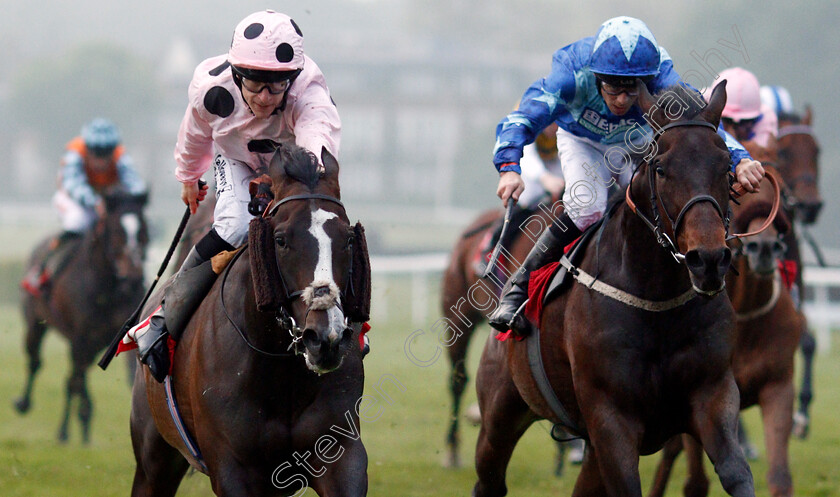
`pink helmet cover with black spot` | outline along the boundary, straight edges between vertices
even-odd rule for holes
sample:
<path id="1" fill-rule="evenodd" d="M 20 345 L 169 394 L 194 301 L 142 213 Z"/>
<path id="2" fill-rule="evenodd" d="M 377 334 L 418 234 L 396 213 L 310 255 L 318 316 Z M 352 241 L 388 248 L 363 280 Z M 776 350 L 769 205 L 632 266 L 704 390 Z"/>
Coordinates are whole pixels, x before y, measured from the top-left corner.
<path id="1" fill-rule="evenodd" d="M 303 36 L 299 27 L 288 15 L 269 10 L 254 13 L 243 19 L 235 28 L 231 45 L 228 55 L 228 61 L 235 66 L 250 69 L 265 71 L 293 71 L 302 69 L 304 65 Z"/>

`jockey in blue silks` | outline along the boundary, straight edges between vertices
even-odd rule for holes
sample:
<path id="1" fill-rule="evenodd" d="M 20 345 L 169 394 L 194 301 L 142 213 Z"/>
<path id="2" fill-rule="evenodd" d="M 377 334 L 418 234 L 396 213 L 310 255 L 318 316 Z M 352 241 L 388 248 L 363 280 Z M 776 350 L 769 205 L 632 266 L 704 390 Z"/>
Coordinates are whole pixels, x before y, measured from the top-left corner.
<path id="1" fill-rule="evenodd" d="M 681 82 L 664 47 L 659 47 L 652 33 L 642 21 L 629 17 L 617 17 L 604 22 L 595 36 L 584 38 L 554 52 L 551 73 L 531 85 L 526 91 L 517 109 L 504 118 L 497 127 L 497 139 L 494 152 L 494 164 L 500 175 L 497 193 L 506 206 L 510 198 L 517 200 L 524 189 L 519 163 L 525 146 L 533 141 L 543 128 L 553 123 L 558 124 L 557 145 L 566 186 L 563 198 L 564 212 L 540 237 L 520 268 L 509 280 L 498 308 L 490 316 L 490 324 L 498 330 L 526 334 L 529 324 L 522 314 L 527 297 L 528 283 L 531 271 L 559 258 L 563 248 L 580 236 L 581 232 L 601 218 L 606 210 L 608 189 L 612 185 L 627 186 L 646 142 L 650 139 L 652 132 L 636 102 L 638 96 L 637 83 L 641 79 L 651 94 Z M 760 163 L 753 160 L 741 145 L 719 127 L 718 132 L 726 143 L 737 180 L 748 191 L 755 192 L 765 172 Z"/>

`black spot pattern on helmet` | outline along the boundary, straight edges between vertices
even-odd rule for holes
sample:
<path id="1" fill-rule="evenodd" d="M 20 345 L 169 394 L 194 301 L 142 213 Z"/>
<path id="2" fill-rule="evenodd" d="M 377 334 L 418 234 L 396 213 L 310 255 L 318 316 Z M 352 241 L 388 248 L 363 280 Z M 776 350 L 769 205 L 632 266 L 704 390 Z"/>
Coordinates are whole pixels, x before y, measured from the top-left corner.
<path id="1" fill-rule="evenodd" d="M 299 36 L 303 37 L 302 31 L 301 30 L 298 25 L 297 25 L 293 19 L 290 19 L 290 21 L 296 32 Z"/>
<path id="2" fill-rule="evenodd" d="M 220 86 L 214 86 L 205 94 L 204 103 L 205 108 L 211 113 L 220 117 L 225 118 L 231 115 L 234 109 L 234 101 L 233 97 L 228 90 Z"/>
<path id="3" fill-rule="evenodd" d="M 224 71 L 230 66 L 230 62 L 226 61 L 214 68 L 209 71 L 209 74 L 214 77 L 219 75 Z"/>
<path id="4" fill-rule="evenodd" d="M 263 24 L 259 23 L 253 23 L 246 28 L 243 33 L 245 38 L 250 40 L 256 38 L 263 32 L 264 28 Z"/>
<path id="5" fill-rule="evenodd" d="M 290 44 L 286 43 L 281 43 L 277 48 L 275 54 L 278 61 L 282 63 L 286 63 L 291 61 L 294 56 L 294 49 Z"/>

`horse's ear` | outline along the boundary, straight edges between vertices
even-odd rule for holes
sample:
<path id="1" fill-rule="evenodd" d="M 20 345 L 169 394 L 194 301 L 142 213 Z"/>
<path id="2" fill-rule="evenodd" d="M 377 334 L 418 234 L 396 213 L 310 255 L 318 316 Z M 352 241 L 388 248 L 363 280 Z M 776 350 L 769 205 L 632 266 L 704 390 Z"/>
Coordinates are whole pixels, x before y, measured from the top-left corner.
<path id="1" fill-rule="evenodd" d="M 722 112 L 725 106 L 727 97 L 726 92 L 726 86 L 727 80 L 724 79 L 714 88 L 705 109 L 701 112 L 701 117 L 718 127 L 720 121 Z"/>
<path id="2" fill-rule="evenodd" d="M 639 106 L 643 114 L 648 114 L 648 111 L 656 104 L 655 100 L 648 90 L 646 85 L 640 78 L 637 82 L 637 90 L 639 94 L 637 101 L 638 106 Z"/>
<path id="3" fill-rule="evenodd" d="M 805 113 L 801 120 L 802 124 L 810 126 L 812 123 L 813 114 L 811 105 L 810 104 L 806 104 L 805 111 Z"/>
<path id="4" fill-rule="evenodd" d="M 321 161 L 325 169 L 325 177 L 330 178 L 337 177 L 339 171 L 339 167 L 338 163 L 336 159 L 329 151 L 324 145 L 321 152 Z"/>

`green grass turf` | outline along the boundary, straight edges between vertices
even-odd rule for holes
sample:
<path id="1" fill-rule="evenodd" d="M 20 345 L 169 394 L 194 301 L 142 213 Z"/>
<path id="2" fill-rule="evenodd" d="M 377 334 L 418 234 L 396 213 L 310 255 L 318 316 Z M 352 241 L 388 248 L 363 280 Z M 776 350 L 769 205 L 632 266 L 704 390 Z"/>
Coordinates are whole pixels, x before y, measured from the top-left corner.
<path id="1" fill-rule="evenodd" d="M 89 386 L 95 404 L 91 445 L 82 447 L 77 419 L 71 419 L 70 441 L 63 445 L 56 442 L 56 435 L 63 403 L 64 379 L 68 370 L 68 347 L 56 333 L 50 333 L 44 345 L 44 364 L 35 387 L 32 411 L 23 418 L 10 407 L 22 390 L 24 371 L 21 322 L 17 306 L 0 305 L 0 496 L 100 496 L 129 495 L 134 465 L 128 429 L 129 397 L 124 360 L 119 357 L 105 374 L 93 366 L 89 372 Z M 407 358 L 403 348 L 409 335 L 422 327 L 409 324 L 409 294 L 405 282 L 398 282 L 379 294 L 388 300 L 388 320 L 374 321 L 371 336 L 373 353 L 366 358 L 367 394 L 377 395 L 373 385 L 388 374 L 406 388 L 386 388 L 392 403 L 381 402 L 382 414 L 376 421 L 362 422 L 362 436 L 369 454 L 369 496 L 467 496 L 476 480 L 472 461 L 478 428 L 462 423 L 462 469 L 442 469 L 449 404 L 446 379 L 448 368 L 445 352 L 429 367 L 419 367 Z M 840 348 L 836 344 L 833 353 L 816 358 L 816 398 L 813 405 L 811 438 L 791 441 L 791 462 L 797 496 L 821 496 L 840 495 L 840 398 Z M 549 425 L 544 421 L 533 426 L 518 444 L 508 471 L 509 495 L 533 496 L 570 495 L 578 469 L 570 466 L 562 478 L 553 477 L 554 447 L 548 436 Z M 212 495 L 207 477 L 197 473 L 185 479 L 178 496 Z M 749 409 L 745 415 L 750 433 L 764 455 L 758 409 Z M 435 342 L 431 333 L 417 336 L 413 351 L 417 357 L 432 357 Z M 468 370 L 474 373 L 488 330 L 482 326 L 472 343 Z M 764 480 L 766 459 L 752 463 L 758 495 L 768 495 Z M 643 489 L 647 493 L 657 456 L 643 458 L 641 466 Z M 684 466 L 682 459 L 677 464 L 668 495 L 680 495 Z M 430 316 L 424 330 L 428 332 L 437 316 L 436 292 L 429 293 Z M 710 469 L 713 496 L 725 495 Z M 465 396 L 465 406 L 476 399 L 472 380 Z"/>

